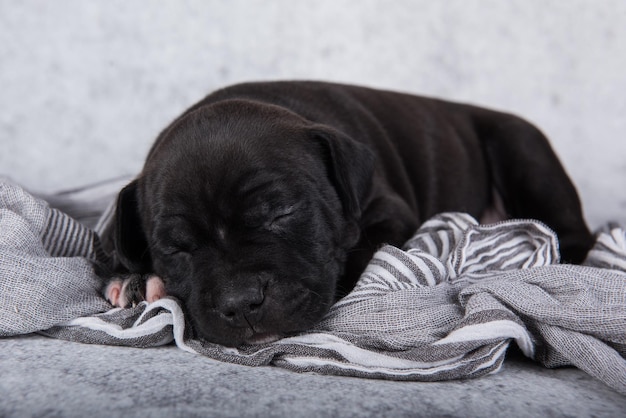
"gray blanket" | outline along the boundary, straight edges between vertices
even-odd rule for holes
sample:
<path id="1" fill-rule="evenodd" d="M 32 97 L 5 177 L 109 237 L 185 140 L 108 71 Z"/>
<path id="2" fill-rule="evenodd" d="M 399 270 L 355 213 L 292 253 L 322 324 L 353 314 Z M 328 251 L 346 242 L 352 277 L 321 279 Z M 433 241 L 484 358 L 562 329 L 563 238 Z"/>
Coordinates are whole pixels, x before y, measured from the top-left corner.
<path id="1" fill-rule="evenodd" d="M 273 365 L 299 371 L 388 379 L 429 381 L 477 377 L 499 370 L 509 345 L 513 340 L 525 355 L 548 367 L 574 365 L 626 395 L 626 234 L 623 228 L 611 226 L 597 236 L 597 241 L 584 266 L 558 264 L 558 243 L 552 230 L 537 221 L 513 220 L 491 225 L 480 225 L 468 215 L 457 213 L 442 214 L 425 223 L 403 249 L 386 246 L 376 253 L 354 290 L 332 308 L 322 322 L 308 332 L 268 344 L 230 348 L 195 339 L 189 334 L 179 302 L 170 298 L 128 309 L 113 309 L 99 294 L 99 281 L 95 273 L 108 265 L 109 257 L 100 250 L 97 233 L 7 180 L 0 181 L 0 337 L 37 332 L 53 337 L 87 343 L 150 347 L 175 342 L 179 348 L 218 360 L 249 365 Z M 89 206 L 89 201 L 68 199 L 74 207 Z"/>

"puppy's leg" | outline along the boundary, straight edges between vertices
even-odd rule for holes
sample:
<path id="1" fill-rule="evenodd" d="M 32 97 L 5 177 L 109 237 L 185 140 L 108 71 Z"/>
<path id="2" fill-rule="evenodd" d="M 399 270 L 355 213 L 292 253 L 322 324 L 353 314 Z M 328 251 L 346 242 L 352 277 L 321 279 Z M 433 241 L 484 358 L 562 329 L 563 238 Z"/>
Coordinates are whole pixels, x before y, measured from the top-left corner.
<path id="1" fill-rule="evenodd" d="M 502 199 L 497 190 L 493 187 L 492 194 L 492 201 L 491 205 L 487 207 L 483 213 L 480 218 L 480 224 L 491 224 L 502 221 L 508 219 L 508 215 Z"/>
<path id="2" fill-rule="evenodd" d="M 562 262 L 581 263 L 594 242 L 593 238 L 584 220 L 580 201 L 576 190 L 545 136 L 536 127 L 525 121 L 512 115 L 491 113 L 477 116 L 477 126 L 489 163 L 493 183 L 504 204 L 507 214 L 515 218 L 533 218 L 544 222 L 557 233 L 560 243 Z"/>
<path id="3" fill-rule="evenodd" d="M 113 306 L 127 308 L 135 305 L 143 301 L 153 302 L 166 296 L 164 284 L 161 278 L 155 275 L 147 274 L 127 274 L 113 277 L 105 287 L 103 292 L 105 297 Z"/>

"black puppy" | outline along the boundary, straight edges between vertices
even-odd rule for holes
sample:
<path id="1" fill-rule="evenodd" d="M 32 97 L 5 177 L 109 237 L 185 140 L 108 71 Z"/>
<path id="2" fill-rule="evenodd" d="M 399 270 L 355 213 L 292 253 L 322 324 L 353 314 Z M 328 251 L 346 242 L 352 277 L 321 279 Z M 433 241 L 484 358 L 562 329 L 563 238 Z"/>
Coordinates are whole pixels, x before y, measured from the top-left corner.
<path id="1" fill-rule="evenodd" d="M 535 218 L 547 223 L 559 235 L 563 260 L 576 263 L 582 261 L 592 243 L 575 189 L 545 138 L 536 128 L 516 116 L 461 104 L 360 87 L 312 82 L 245 83 L 217 91 L 189 109 L 160 134 L 139 177 L 120 192 L 114 225 L 103 239 L 115 248 L 121 273 L 131 273 L 108 283 L 105 294 L 118 307 L 143 299 L 154 300 L 167 294 L 181 299 L 197 337 L 230 346 L 267 341 L 309 328 L 321 319 L 333 302 L 350 291 L 376 249 L 383 243 L 401 246 L 427 218 L 444 211 L 462 211 L 487 221 L 510 217 Z"/>

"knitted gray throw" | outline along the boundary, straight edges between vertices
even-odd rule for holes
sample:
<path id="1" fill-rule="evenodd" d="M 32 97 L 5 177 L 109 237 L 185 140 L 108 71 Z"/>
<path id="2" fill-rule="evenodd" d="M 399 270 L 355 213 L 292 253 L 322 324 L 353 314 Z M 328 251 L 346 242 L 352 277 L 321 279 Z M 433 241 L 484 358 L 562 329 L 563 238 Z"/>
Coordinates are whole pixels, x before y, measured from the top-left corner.
<path id="1" fill-rule="evenodd" d="M 490 225 L 480 225 L 468 215 L 457 213 L 442 214 L 425 223 L 403 249 L 385 246 L 377 252 L 352 293 L 334 305 L 321 323 L 308 332 L 271 343 L 234 349 L 190 338 L 180 306 L 172 297 L 126 309 L 113 309 L 98 292 L 98 280 L 93 269 L 108 262 L 107 255 L 100 252 L 97 233 L 14 184 L 0 178 L 0 338 L 35 332 L 58 338 L 87 343 L 150 347 L 174 342 L 181 349 L 218 360 L 249 365 L 273 365 L 299 371 L 400 380 L 430 381 L 477 377 L 499 370 L 510 342 L 514 341 L 525 355 L 546 366 L 574 365 L 626 395 L 626 232 L 618 226 L 609 227 L 597 235 L 597 241 L 584 266 L 558 264 L 558 244 L 553 231 L 537 221 L 513 220 Z M 93 212 L 93 202 L 104 198 L 82 191 L 63 197 L 74 213 Z M 107 190 L 109 202 L 116 190 Z"/>

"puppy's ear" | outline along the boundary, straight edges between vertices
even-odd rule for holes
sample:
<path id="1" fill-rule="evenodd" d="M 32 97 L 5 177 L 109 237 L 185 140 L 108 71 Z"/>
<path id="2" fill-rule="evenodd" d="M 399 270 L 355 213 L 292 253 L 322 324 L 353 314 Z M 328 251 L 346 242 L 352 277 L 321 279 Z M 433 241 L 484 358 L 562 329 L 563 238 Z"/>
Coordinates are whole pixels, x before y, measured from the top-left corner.
<path id="1" fill-rule="evenodd" d="M 137 191 L 137 180 L 134 180 L 124 188 L 121 191 L 118 196 L 117 205 L 115 216 L 115 228 L 114 241 L 116 253 L 121 264 L 132 273 L 146 273 L 150 268 L 151 263 L 147 240 L 142 227 L 141 219 L 139 213 Z"/>
<path id="2" fill-rule="evenodd" d="M 312 136 L 322 144 L 327 167 L 331 181 L 335 187 L 342 202 L 345 214 L 352 219 L 358 220 L 361 216 L 362 204 L 370 188 L 374 169 L 375 155 L 369 147 L 336 130 L 325 126 L 312 128 Z"/>

